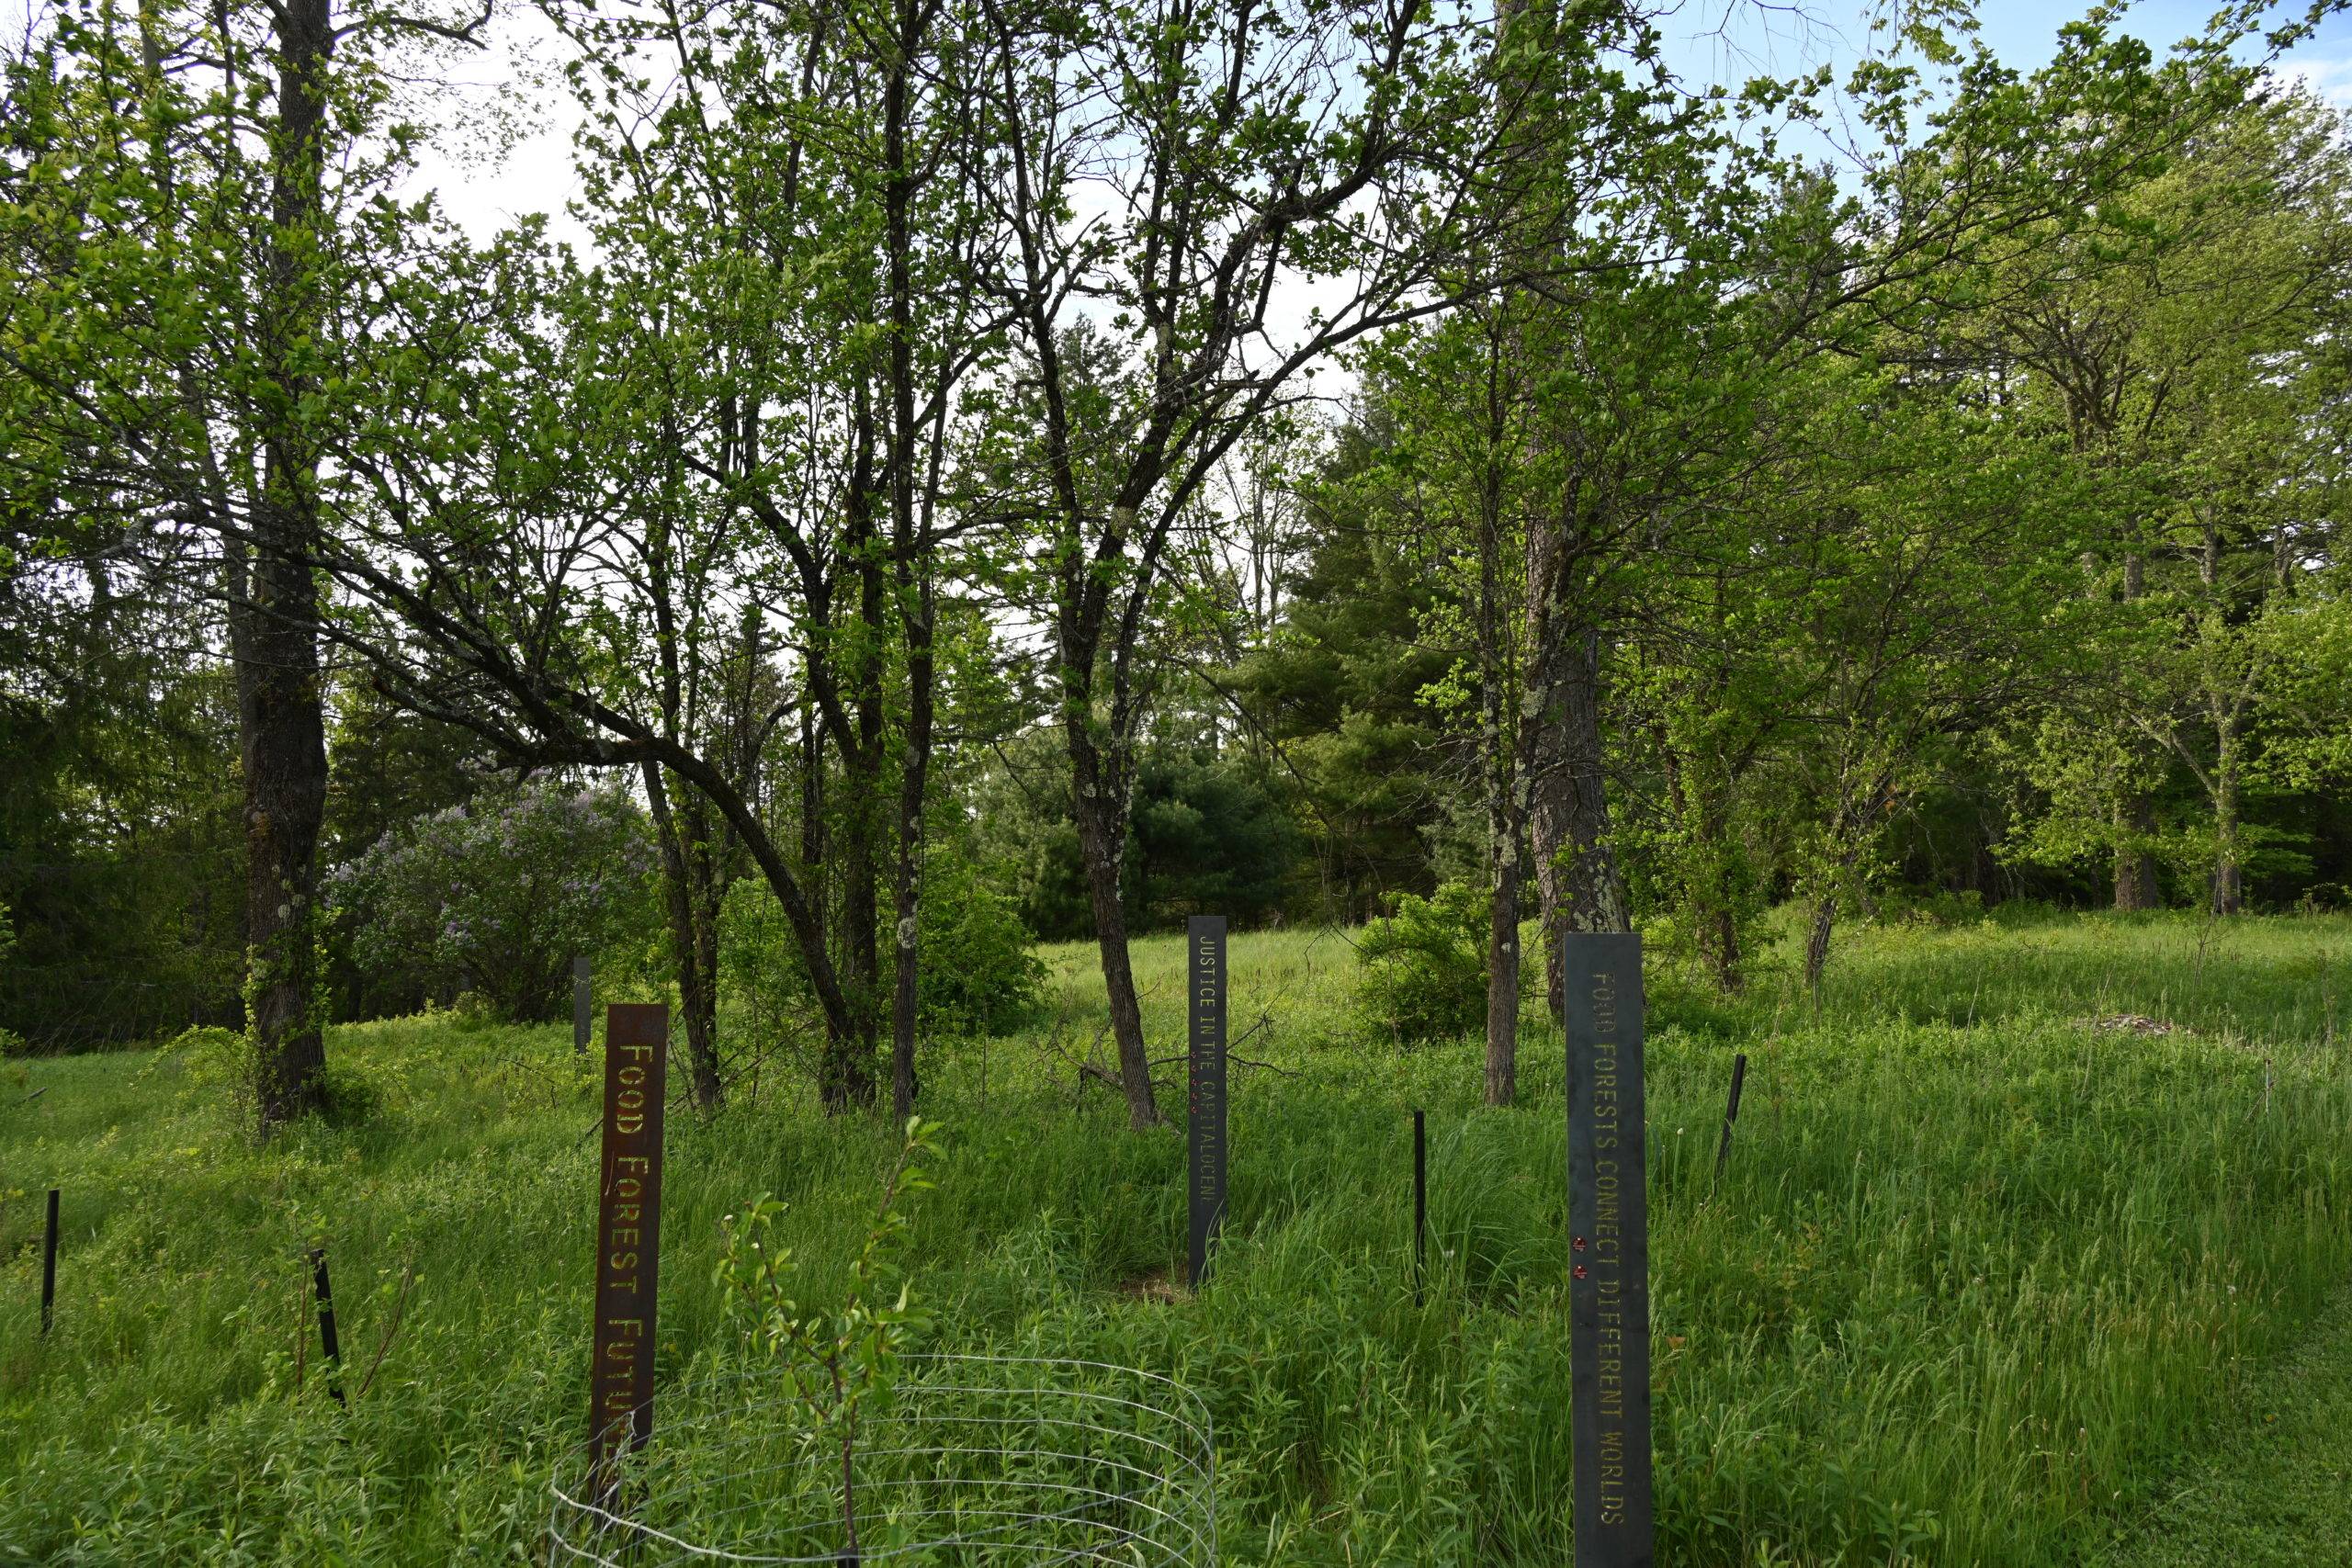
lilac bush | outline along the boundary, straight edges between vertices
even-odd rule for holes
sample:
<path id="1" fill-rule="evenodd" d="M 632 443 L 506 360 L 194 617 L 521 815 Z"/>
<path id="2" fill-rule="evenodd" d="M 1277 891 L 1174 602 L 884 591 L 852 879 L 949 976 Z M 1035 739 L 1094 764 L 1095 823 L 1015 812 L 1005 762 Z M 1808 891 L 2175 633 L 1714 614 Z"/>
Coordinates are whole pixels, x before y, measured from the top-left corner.
<path id="1" fill-rule="evenodd" d="M 527 781 L 511 794 L 444 809 L 395 828 L 356 859 L 331 869 L 325 882 L 330 910 L 347 935 L 354 960 L 367 968 L 400 966 L 444 994 L 472 991 L 502 1020 L 522 1021 L 557 1018 L 568 1006 L 570 961 L 636 933 L 657 914 L 656 853 L 649 824 L 631 798 L 617 791 L 579 789 L 551 781 Z"/>

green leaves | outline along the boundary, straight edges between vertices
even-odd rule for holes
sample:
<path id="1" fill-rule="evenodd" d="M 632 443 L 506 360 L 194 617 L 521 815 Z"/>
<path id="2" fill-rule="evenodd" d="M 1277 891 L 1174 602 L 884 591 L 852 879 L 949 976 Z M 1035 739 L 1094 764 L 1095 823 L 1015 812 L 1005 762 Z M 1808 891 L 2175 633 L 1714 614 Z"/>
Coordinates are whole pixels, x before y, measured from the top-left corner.
<path id="1" fill-rule="evenodd" d="M 840 1304 L 831 1312 L 806 1312 L 788 1292 L 793 1251 L 776 1239 L 786 1206 L 766 1193 L 722 1222 L 723 1247 L 713 1276 L 731 1316 L 773 1361 L 812 1438 L 836 1444 L 842 1452 L 842 1510 L 853 1546 L 856 1540 L 856 1506 L 852 1476 L 859 1412 L 867 1404 L 888 1397 L 905 1346 L 929 1324 L 898 1263 L 910 1230 L 903 1206 L 908 1197 L 933 1187 L 922 1162 L 937 1156 L 939 1126 L 910 1116 L 895 1160 L 884 1180 L 876 1212 L 851 1269 L 851 1285 Z"/>

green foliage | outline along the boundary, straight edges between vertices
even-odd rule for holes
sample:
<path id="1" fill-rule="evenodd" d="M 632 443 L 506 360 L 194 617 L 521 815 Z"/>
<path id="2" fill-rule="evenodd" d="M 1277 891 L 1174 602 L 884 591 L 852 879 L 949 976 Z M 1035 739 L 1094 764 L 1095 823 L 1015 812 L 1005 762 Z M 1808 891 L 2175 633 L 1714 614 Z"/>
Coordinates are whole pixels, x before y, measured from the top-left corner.
<path id="1" fill-rule="evenodd" d="M 142 1071 L 142 1077 L 154 1074 L 167 1064 L 185 1087 L 209 1096 L 236 1096 L 241 1105 L 251 1097 L 253 1080 L 250 1042 L 243 1032 L 217 1026 L 191 1026 L 161 1047 Z"/>
<path id="2" fill-rule="evenodd" d="M 322 1071 L 318 1079 L 321 1103 L 320 1115 L 329 1126 L 344 1130 L 362 1127 L 377 1120 L 385 1111 L 386 1093 L 376 1077 L 365 1071 L 332 1059 Z"/>
<path id="3" fill-rule="evenodd" d="M 1368 925 L 1356 944 L 1362 972 L 1357 989 L 1358 1006 L 1376 1028 L 1401 1041 L 1419 1043 L 1457 1037 L 1478 1028 L 1483 1021 L 1487 989 L 1486 959 L 1492 899 L 1479 888 L 1461 881 L 1442 884 L 1429 898 L 1399 894 L 1389 915 Z"/>
<path id="4" fill-rule="evenodd" d="M 0 903 L 0 974 L 4 974 L 8 955 L 16 942 L 14 928 L 6 903 Z M 20 1054 L 23 1048 L 23 1039 L 11 1031 L 0 1026 L 0 1057 Z"/>
<path id="5" fill-rule="evenodd" d="M 507 798 L 455 806 L 403 825 L 325 878 L 332 913 L 345 926 L 355 961 L 366 966 L 403 969 L 447 995 L 471 991 L 501 1020 L 544 1020 L 563 1010 L 571 958 L 624 941 L 651 919 L 654 852 L 640 815 L 627 796 L 534 780 Z"/>
<path id="6" fill-rule="evenodd" d="M 718 924 L 718 968 L 722 1027 L 752 1056 L 782 1054 L 797 1060 L 813 1075 L 815 1057 L 807 1042 L 816 1026 L 815 1001 L 786 915 L 773 890 L 761 881 L 742 877 L 727 887 Z"/>
<path id="7" fill-rule="evenodd" d="M 1374 402 L 1353 422 L 1332 433 L 1320 471 L 1300 479 L 1313 526 L 1284 578 L 1282 619 L 1274 633 L 1248 652 L 1229 677 L 1259 728 L 1283 748 L 1283 779 L 1298 798 L 1298 829 L 1312 838 L 1335 908 L 1316 913 L 1355 920 L 1371 918 L 1389 892 L 1424 891 L 1445 874 L 1431 874 L 1427 836 L 1458 792 L 1445 773 L 1463 748 L 1415 694 L 1442 678 L 1454 650 L 1419 635 L 1419 627 L 1443 619 L 1458 585 L 1436 567 L 1446 543 L 1430 530 L 1410 527 L 1403 498 L 1383 482 L 1382 446 L 1395 436 Z"/>
<path id="8" fill-rule="evenodd" d="M 412 819 L 466 804 L 485 786 L 478 740 L 460 730 L 401 712 L 369 683 L 357 681 L 339 684 L 329 705 L 329 785 L 320 850 L 321 863 L 330 866 L 356 859 Z M 338 941 L 331 931 L 329 953 L 335 1017 L 366 1018 L 410 1013 L 447 995 L 436 996 L 427 977 L 400 966 L 369 965 L 355 961 L 346 931 Z"/>
<path id="9" fill-rule="evenodd" d="M 1897 888 L 1879 900 L 1878 919 L 1888 923 L 1939 930 L 1976 924 L 1985 918 L 1983 896 L 1973 890 L 1932 889 L 1922 891 Z"/>
<path id="10" fill-rule="evenodd" d="M 1306 841 L 1287 801 L 1267 784 L 1263 764 L 1238 748 L 1204 754 L 1173 741 L 1147 742 L 1139 758 L 1123 868 L 1123 894 L 1131 931 L 1176 929 L 1192 913 L 1221 913 L 1246 928 L 1283 915 L 1305 882 Z M 1023 922 L 1046 940 L 1073 940 L 1091 933 L 1092 919 L 1080 847 L 1055 735 L 1035 731 L 1003 748 L 1010 761 L 1001 771 L 976 781 L 975 853 L 1007 870 Z"/>
<path id="11" fill-rule="evenodd" d="M 1034 1018 L 1041 1001 L 1044 969 L 1011 896 L 997 889 L 980 868 L 963 856 L 953 835 L 935 837 L 919 913 L 918 1020 L 925 1037 L 1000 1035 Z M 781 906 L 765 882 L 746 877 L 729 886 L 718 922 L 720 991 L 729 1027 L 751 1054 L 777 1053 L 814 1067 L 805 1046 L 820 1024 L 808 973 Z"/>
<path id="12" fill-rule="evenodd" d="M 1156 752 L 1148 754 L 1138 773 L 1130 827 L 1129 875 L 1141 896 L 1128 906 L 1148 931 L 1177 927 L 1192 913 L 1220 913 L 1241 926 L 1256 925 L 1281 909 L 1293 883 L 1303 846 L 1299 831 L 1240 753 L 1226 752 L 1211 758 Z"/>
<path id="13" fill-rule="evenodd" d="M 244 897 L 230 688 L 221 669 L 170 669 L 148 642 L 174 643 L 191 634 L 179 614 L 141 615 L 124 607 L 69 631 L 0 620 L 0 659 L 26 683 L 50 687 L 44 700 L 0 700 L 0 887 L 17 940 L 0 967 L 0 1021 L 39 1051 L 153 1039 L 194 1023 L 236 1018 Z M 63 668 L 44 677 L 38 668 L 53 660 Z"/>
<path id="14" fill-rule="evenodd" d="M 900 1150 L 884 1180 L 875 1216 L 849 1269 L 849 1284 L 838 1305 L 827 1313 L 806 1314 L 791 1293 L 792 1248 L 783 1243 L 776 1221 L 786 1213 L 786 1204 L 764 1192 L 737 1215 L 722 1217 L 723 1248 L 713 1276 L 729 1316 L 780 1372 L 789 1390 L 794 1414 L 812 1438 L 838 1449 L 842 1483 L 839 1500 L 849 1553 L 857 1553 L 857 1511 L 853 1477 L 861 1411 L 888 1398 L 905 1347 L 927 1325 L 926 1314 L 914 1304 L 900 1264 L 910 1226 L 902 1207 L 907 1197 L 933 1187 L 922 1162 L 935 1156 L 939 1129 L 918 1117 L 908 1120 Z"/>
<path id="15" fill-rule="evenodd" d="M 922 1027 L 927 1033 L 989 1036 L 1007 1034 L 1035 1017 L 1042 1002 L 1046 966 L 1034 951 L 1035 939 L 1020 919 L 1012 897 L 996 889 L 967 857 L 936 852 L 927 868 L 920 915 L 918 1009 Z"/>

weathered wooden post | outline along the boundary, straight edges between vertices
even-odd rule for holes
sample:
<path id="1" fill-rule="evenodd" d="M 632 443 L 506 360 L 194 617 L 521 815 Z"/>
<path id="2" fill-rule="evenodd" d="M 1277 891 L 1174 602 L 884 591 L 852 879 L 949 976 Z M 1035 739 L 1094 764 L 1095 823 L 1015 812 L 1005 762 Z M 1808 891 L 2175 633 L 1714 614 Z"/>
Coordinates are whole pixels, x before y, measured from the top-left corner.
<path id="1" fill-rule="evenodd" d="M 668 1011 L 664 1004 L 613 1004 L 607 1009 L 605 1105 L 600 1176 L 591 1414 L 591 1492 L 606 1506 L 618 1481 L 614 1459 L 621 1449 L 640 1450 L 651 1435 Z"/>
<path id="2" fill-rule="evenodd" d="M 1193 916 L 1188 919 L 1189 1019 L 1188 1182 L 1190 1216 L 1189 1282 L 1197 1290 L 1207 1279 L 1225 1209 L 1227 1168 L 1227 921 L 1223 916 Z"/>
<path id="3" fill-rule="evenodd" d="M 1575 1568 L 1650 1568 L 1654 1559 L 1641 949 L 1638 934 L 1572 932 L 1563 941 L 1566 1055 Z"/>

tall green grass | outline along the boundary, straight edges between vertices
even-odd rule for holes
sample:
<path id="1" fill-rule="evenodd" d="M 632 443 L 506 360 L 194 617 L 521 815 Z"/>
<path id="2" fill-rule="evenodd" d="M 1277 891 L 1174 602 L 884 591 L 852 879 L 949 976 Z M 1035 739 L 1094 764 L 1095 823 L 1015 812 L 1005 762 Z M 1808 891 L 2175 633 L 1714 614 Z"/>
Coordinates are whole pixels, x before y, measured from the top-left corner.
<path id="1" fill-rule="evenodd" d="M 2193 1432 L 2319 1314 L 2352 1264 L 2352 1058 L 2334 1001 L 2352 977 L 2352 921 L 2086 919 L 1861 935 L 1845 947 L 1819 1005 L 1768 969 L 1750 997 L 1726 1004 L 1660 964 L 1652 971 L 1651 1168 L 1659 1546 L 1665 1563 L 2069 1563 L 2140 1508 Z M 0 1562 L 524 1562 L 540 1551 L 548 1477 L 584 1427 L 596 1085 L 560 1029 L 468 1032 L 428 1019 L 337 1029 L 331 1049 L 373 1089 L 374 1115 L 253 1148 L 224 1088 L 185 1053 L 38 1061 L 0 1096 Z M 1077 1070 L 1102 1027 L 1091 949 L 1055 949 L 1048 1016 L 1018 1038 L 941 1045 L 926 1068 L 926 1113 L 949 1124 L 950 1148 L 914 1212 L 915 1286 L 938 1314 L 931 1347 L 1120 1360 L 1182 1376 L 1214 1411 L 1227 1561 L 1289 1564 L 1559 1562 L 1569 1526 L 1561 1043 L 1531 1013 L 1516 1109 L 1482 1109 L 1474 1042 L 1400 1053 L 1353 1018 L 1349 943 L 1334 931 L 1233 938 L 1235 1067 L 1228 1232 L 1213 1289 L 1163 1300 L 1183 1250 L 1181 1136 L 1126 1133 L 1123 1110 Z M 877 1119 L 828 1120 L 771 1077 L 761 1102 L 671 1122 L 660 1370 L 671 1381 L 741 1359 L 710 1282 L 719 1216 L 763 1190 L 788 1199 L 807 1300 L 837 1292 L 894 1140 Z M 354 1393 L 390 1320 L 404 1264 L 417 1274 L 399 1332 L 346 1416 L 321 1387 L 301 1248 L 329 1247 Z M 1418 1308 L 1409 1283 L 1409 1108 L 1430 1110 L 1434 1279 Z M 1150 1036 L 1168 1055 L 1181 1050 L 1182 948 L 1174 939 L 1138 945 Z M 40 1193 L 65 1189 L 58 1327 L 36 1337 Z M 1732 1051 L 1752 1060 L 1729 1177 L 1711 1180 Z M 2165 1037 L 2090 1032 L 2078 1021 L 2131 1011 L 2188 1026 Z"/>

